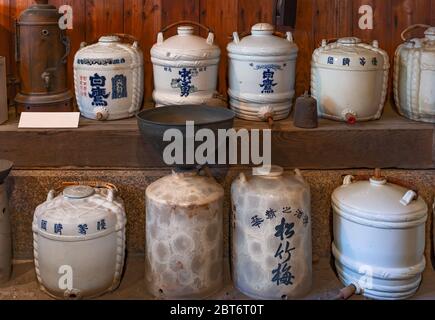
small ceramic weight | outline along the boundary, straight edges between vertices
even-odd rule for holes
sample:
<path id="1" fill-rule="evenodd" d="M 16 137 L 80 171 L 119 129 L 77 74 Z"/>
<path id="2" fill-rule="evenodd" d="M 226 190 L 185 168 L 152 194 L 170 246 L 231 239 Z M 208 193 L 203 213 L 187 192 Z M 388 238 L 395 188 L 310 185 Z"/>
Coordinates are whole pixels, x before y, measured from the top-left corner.
<path id="1" fill-rule="evenodd" d="M 318 127 L 318 118 L 317 105 L 317 101 L 306 92 L 305 94 L 297 99 L 295 104 L 294 121 L 294 125 L 299 128 L 313 129 Z"/>

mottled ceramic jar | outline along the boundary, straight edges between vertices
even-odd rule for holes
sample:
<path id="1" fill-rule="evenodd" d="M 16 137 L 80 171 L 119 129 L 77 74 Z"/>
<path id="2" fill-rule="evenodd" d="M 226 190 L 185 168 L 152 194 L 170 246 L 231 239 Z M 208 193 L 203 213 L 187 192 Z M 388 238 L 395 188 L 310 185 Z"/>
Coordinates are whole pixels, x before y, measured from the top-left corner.
<path id="1" fill-rule="evenodd" d="M 6 62 L 5 57 L 0 57 L 0 125 L 8 120 L 8 113 L 7 94 L 6 73 Z"/>
<path id="2" fill-rule="evenodd" d="M 234 41 L 229 44 L 227 48 L 229 55 L 229 88 L 230 106 L 236 113 L 238 117 L 248 120 L 261 121 L 266 121 L 270 118 L 276 120 L 287 118 L 290 112 L 295 92 L 295 85 L 296 63 L 298 48 L 294 42 L 292 34 L 288 32 L 285 38 L 275 35 L 274 27 L 266 23 L 260 23 L 253 26 L 250 35 L 241 39 L 237 31 L 233 35 Z"/>
<path id="3" fill-rule="evenodd" d="M 389 61 L 387 53 L 379 47 L 378 41 L 374 41 L 371 45 L 363 43 L 358 38 L 351 37 L 340 39 L 334 43 L 323 40 L 321 46 L 313 52 L 312 66 L 311 85 L 312 96 L 317 100 L 319 115 L 325 118 L 352 123 L 359 121 L 377 120 L 381 117 L 386 98 L 388 85 Z"/>
<path id="4" fill-rule="evenodd" d="M 75 90 L 78 106 L 82 115 L 86 118 L 100 120 L 116 120 L 131 117 L 142 108 L 144 84 L 144 74 L 143 55 L 136 40 L 133 44 L 123 43 L 121 36 L 131 39 L 131 36 L 124 35 L 116 36 L 104 36 L 99 39 L 98 43 L 87 46 L 83 43 L 81 48 L 77 53 L 74 59 L 74 78 Z"/>
<path id="5" fill-rule="evenodd" d="M 36 273 L 42 290 L 54 298 L 67 299 L 93 298 L 114 290 L 119 286 L 124 266 L 126 234 L 125 236 L 126 216 L 123 201 L 117 195 L 117 190 L 113 185 L 89 183 L 90 184 L 74 185 L 65 188 L 58 196 L 55 191 L 50 191 L 46 202 L 42 204 L 36 209 L 33 222 L 34 244 L 34 254 Z"/>
<path id="6" fill-rule="evenodd" d="M 253 298 L 264 299 L 290 299 L 299 298 L 309 293 L 312 283 L 312 254 L 310 189 L 298 170 L 295 175 L 286 175 L 280 167 L 273 167 L 269 173 L 258 171 L 256 175 L 248 178 L 243 174 L 232 184 L 233 219 L 232 224 L 232 270 L 234 284 L 241 292 Z"/>
<path id="7" fill-rule="evenodd" d="M 369 180 L 354 181 L 354 177 L 347 175 L 342 186 L 335 190 L 332 196 L 333 210 L 334 241 L 332 247 L 336 268 L 340 279 L 346 285 L 353 284 L 359 293 L 369 298 L 391 300 L 406 299 L 412 297 L 419 288 L 426 262 L 424 257 L 425 241 L 425 223 L 427 219 L 428 207 L 422 198 L 417 196 L 415 192 L 389 182 L 380 176 L 374 177 Z"/>
<path id="8" fill-rule="evenodd" d="M 166 299 L 200 299 L 205 298 L 217 292 L 223 284 L 223 204 L 224 190 L 213 178 L 202 176 L 194 172 L 174 173 L 155 182 L 146 189 L 146 277 L 148 289 L 155 297 Z"/>
<path id="9" fill-rule="evenodd" d="M 411 39 L 407 40 L 405 36 L 410 31 L 418 27 L 422 27 L 420 24 L 406 29 L 402 34 L 402 39 L 406 42 L 399 46 L 396 52 L 395 59 L 394 88 L 395 101 L 400 114 L 413 120 L 426 122 L 435 123 L 435 27 L 426 26 L 425 38 L 421 39 Z"/>
<path id="10" fill-rule="evenodd" d="M 153 97 L 157 107 L 169 105 L 199 105 L 212 103 L 216 92 L 218 75 L 218 69 L 221 51 L 218 46 L 214 45 L 214 34 L 205 26 L 195 23 L 191 23 L 209 31 L 207 39 L 194 35 L 195 31 L 195 27 L 182 24 L 178 29 L 178 34 L 165 40 L 164 37 L 164 31 L 180 24 L 175 24 L 167 27 L 158 34 L 157 43 L 151 48 L 151 60 L 153 64 L 154 76 L 154 89 Z"/>

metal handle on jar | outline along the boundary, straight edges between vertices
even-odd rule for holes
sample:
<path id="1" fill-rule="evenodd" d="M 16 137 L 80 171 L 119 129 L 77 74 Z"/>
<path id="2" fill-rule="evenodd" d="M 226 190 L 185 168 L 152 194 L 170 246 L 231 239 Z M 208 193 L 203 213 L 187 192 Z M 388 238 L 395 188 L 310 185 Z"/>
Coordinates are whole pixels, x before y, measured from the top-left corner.
<path id="1" fill-rule="evenodd" d="M 169 30 L 177 26 L 185 24 L 192 25 L 200 28 L 208 32 L 208 34 L 207 43 L 212 44 L 213 44 L 214 40 L 214 34 L 213 30 L 209 27 L 197 22 L 189 20 L 184 20 L 177 22 L 169 25 L 163 28 L 158 34 L 158 43 L 162 43 L 164 41 L 164 37 L 163 34 Z"/>
<path id="2" fill-rule="evenodd" d="M 227 38 L 234 40 L 235 43 L 239 43 L 241 39 L 252 34 L 252 32 L 250 31 L 245 31 L 241 33 L 235 32 L 230 36 Z M 274 31 L 273 34 L 275 36 L 287 39 L 287 40 L 292 43 L 295 41 L 294 40 L 292 32 L 288 31 L 289 32 L 283 33 L 278 31 Z"/>
<path id="3" fill-rule="evenodd" d="M 139 39 L 134 36 L 128 34 L 122 33 L 113 33 L 106 36 L 108 36 L 108 37 L 112 36 L 116 36 L 122 39 L 128 39 L 136 49 L 137 48 L 139 47 Z M 82 48 L 91 44 L 94 44 L 99 42 L 99 40 L 97 39 L 90 42 L 91 43 L 83 42 L 81 43 L 80 48 Z"/>
<path id="4" fill-rule="evenodd" d="M 431 27 L 430 25 L 422 24 L 414 24 L 416 25 L 412 25 L 407 28 L 401 33 L 401 37 L 403 41 L 407 41 L 410 39 L 406 38 L 406 34 L 413 30 L 420 28 L 424 28 L 427 29 Z"/>

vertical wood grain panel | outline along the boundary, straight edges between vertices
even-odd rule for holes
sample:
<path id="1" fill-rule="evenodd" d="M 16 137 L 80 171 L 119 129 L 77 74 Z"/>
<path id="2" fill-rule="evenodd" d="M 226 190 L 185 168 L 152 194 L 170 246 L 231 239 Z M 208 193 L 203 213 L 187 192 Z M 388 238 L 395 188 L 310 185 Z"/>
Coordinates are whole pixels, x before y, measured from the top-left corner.
<path id="1" fill-rule="evenodd" d="M 336 0 L 336 4 L 337 20 L 338 23 L 337 28 L 337 37 L 341 38 L 342 37 L 347 37 L 352 36 L 353 32 L 353 21 L 357 12 L 354 12 L 353 7 L 353 0 Z"/>
<path id="2" fill-rule="evenodd" d="M 112 33 L 121 33 L 124 31 L 123 0 L 86 0 L 86 41 L 96 41 L 100 37 Z"/>
<path id="3" fill-rule="evenodd" d="M 156 35 L 161 28 L 161 4 L 162 0 L 124 0 L 124 12 L 125 22 L 124 29 L 125 33 L 133 35 L 140 40 L 141 48 L 144 54 L 145 72 L 144 84 L 145 88 L 145 99 L 150 101 L 152 100 L 153 82 L 153 72 L 150 55 L 150 49 L 156 41 Z"/>
<path id="4" fill-rule="evenodd" d="M 297 10 L 295 30 L 293 32 L 294 39 L 299 49 L 296 71 L 296 97 L 299 96 L 305 92 L 310 90 L 311 68 L 312 53 L 314 49 L 313 28 L 314 10 L 313 1 L 299 1 Z"/>
<path id="5" fill-rule="evenodd" d="M 183 20 L 189 20 L 199 22 L 200 20 L 200 0 L 179 0 L 175 1 L 171 0 L 162 0 L 162 28 L 170 24 Z M 176 34 L 176 29 L 167 32 L 167 37 L 171 36 Z"/>
<path id="6" fill-rule="evenodd" d="M 227 73 L 227 68 L 228 64 L 226 47 L 229 41 L 228 37 L 238 28 L 237 21 L 238 5 L 237 1 L 231 0 L 222 0 L 216 1 L 204 0 L 200 0 L 201 16 L 201 23 L 205 24 L 213 29 L 215 33 L 215 43 L 220 46 L 222 52 L 219 76 L 219 85 L 218 90 L 222 95 L 226 95 L 228 86 Z"/>
<path id="7" fill-rule="evenodd" d="M 395 49 L 402 41 L 400 36 L 402 31 L 411 25 L 416 24 L 431 24 L 431 0 L 392 0 L 393 28 L 391 35 L 392 35 L 392 45 Z M 424 37 L 424 29 L 414 31 L 409 35 L 412 36 Z"/>
<path id="8" fill-rule="evenodd" d="M 431 22 L 431 26 L 435 26 L 435 0 L 431 0 L 431 5 L 430 12 L 432 12 Z"/>
<path id="9" fill-rule="evenodd" d="M 10 15 L 10 0 L 0 0 L 0 39 L 1 43 L 0 48 L 0 56 L 6 57 L 6 65 L 7 71 L 9 74 L 10 62 L 10 48 L 11 42 Z"/>
<path id="10" fill-rule="evenodd" d="M 314 44 L 316 48 L 320 44 L 322 39 L 336 39 L 338 36 L 337 1 L 335 0 L 314 0 L 314 11 L 313 32 Z"/>
<path id="11" fill-rule="evenodd" d="M 49 3 L 59 8 L 60 6 L 65 5 L 70 5 L 73 9 L 73 30 L 67 30 L 67 34 L 70 39 L 71 43 L 71 50 L 70 54 L 68 58 L 68 84 L 69 88 L 73 89 L 73 64 L 75 53 L 80 49 L 80 44 L 86 40 L 86 0 L 50 0 Z"/>
<path id="12" fill-rule="evenodd" d="M 257 23 L 263 22 L 266 23 L 274 23 L 274 18 L 275 6 L 276 0 L 238 0 L 238 32 L 250 31 L 252 26 Z"/>

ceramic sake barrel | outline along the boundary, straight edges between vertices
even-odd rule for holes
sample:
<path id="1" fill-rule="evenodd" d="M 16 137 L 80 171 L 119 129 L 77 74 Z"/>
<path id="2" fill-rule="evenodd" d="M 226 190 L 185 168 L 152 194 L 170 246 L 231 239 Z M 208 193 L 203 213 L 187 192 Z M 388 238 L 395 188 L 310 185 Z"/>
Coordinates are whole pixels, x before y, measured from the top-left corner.
<path id="1" fill-rule="evenodd" d="M 380 49 L 377 40 L 371 45 L 363 43 L 358 38 L 351 37 L 340 39 L 334 43 L 323 40 L 321 46 L 313 52 L 312 66 L 311 85 L 312 96 L 317 100 L 319 115 L 325 118 L 352 123 L 359 121 L 377 120 L 381 117 L 386 98 L 388 85 L 389 63 L 388 55 L 384 50 Z"/>
<path id="2" fill-rule="evenodd" d="M 34 254 L 36 273 L 42 290 L 54 298 L 65 299 L 72 299 L 93 298 L 114 290 L 119 286 L 123 270 L 125 254 L 125 236 L 126 215 L 122 199 L 118 197 L 116 187 L 109 184 L 86 183 L 79 185 L 73 185 L 65 188 L 58 196 L 55 191 L 50 191 L 46 202 L 37 207 L 34 216 L 33 224 L 34 242 Z"/>
<path id="3" fill-rule="evenodd" d="M 295 175 L 285 174 L 281 167 L 273 167 L 269 173 L 259 171 L 253 176 L 249 178 L 242 174 L 234 181 L 231 191 L 233 210 L 232 235 L 232 271 L 234 284 L 243 293 L 250 297 L 258 299 L 291 299 L 303 297 L 310 291 L 312 284 L 312 256 L 310 187 L 304 180 L 298 170 Z"/>
<path id="4" fill-rule="evenodd" d="M 241 39 L 237 31 L 233 35 L 234 41 L 229 44 L 227 48 L 229 55 L 229 88 L 230 106 L 236 113 L 238 117 L 246 120 L 263 121 L 272 118 L 276 120 L 287 118 L 290 113 L 295 92 L 295 85 L 296 63 L 298 48 L 294 42 L 292 34 L 288 31 L 285 38 L 276 35 L 273 25 L 265 23 L 260 23 L 252 26 L 251 35 Z"/>
<path id="5" fill-rule="evenodd" d="M 224 190 L 213 178 L 202 176 L 194 172 L 174 173 L 155 182 L 146 189 L 146 279 L 149 292 L 156 297 L 164 299 L 201 299 L 206 298 L 217 292 L 223 286 L 223 204 Z"/>
<path id="6" fill-rule="evenodd" d="M 121 37 L 128 38 L 133 38 L 127 35 L 102 36 L 97 43 L 87 46 L 83 44 L 81 49 L 77 53 L 74 59 L 74 79 L 76 98 L 81 113 L 85 118 L 100 120 L 114 120 L 132 117 L 135 113 L 141 109 L 144 91 L 144 68 L 143 55 L 136 40 L 133 44 L 128 44 L 123 42 Z"/>
<path id="7" fill-rule="evenodd" d="M 5 183 L 0 182 L 0 284 L 7 282 L 9 280 L 11 272 L 12 258 L 11 230 L 10 219 L 10 215 L 8 207 L 8 203 L 7 192 Z"/>
<path id="8" fill-rule="evenodd" d="M 334 241 L 332 247 L 336 268 L 340 279 L 346 286 L 352 284 L 357 288 L 357 292 L 371 299 L 394 300 L 411 298 L 417 291 L 420 285 L 426 262 L 424 257 L 425 243 L 425 223 L 427 219 L 428 208 L 425 202 L 413 191 L 388 182 L 384 177 L 374 177 L 369 180 L 355 181 L 353 176 L 347 176 L 342 186 L 335 190 L 332 196 L 333 212 Z"/>
<path id="9" fill-rule="evenodd" d="M 8 120 L 8 113 L 7 94 L 6 73 L 6 62 L 5 57 L 0 57 L 0 125 Z"/>
<path id="10" fill-rule="evenodd" d="M 157 42 L 151 49 L 151 60 L 153 64 L 154 76 L 154 89 L 153 97 L 157 107 L 169 105 L 190 105 L 213 104 L 216 93 L 218 74 L 218 70 L 221 52 L 218 46 L 214 45 L 214 34 L 206 27 L 194 22 L 181 22 L 169 26 L 162 30 L 158 35 Z M 198 26 L 209 33 L 207 39 L 194 35 L 195 29 L 192 25 Z M 180 24 L 178 28 L 178 34 L 165 40 L 164 37 L 164 32 Z"/>
<path id="11" fill-rule="evenodd" d="M 396 104 L 400 114 L 412 120 L 435 123 L 435 27 L 417 25 L 407 28 L 402 34 L 402 39 L 406 42 L 399 46 L 395 55 L 394 92 Z M 405 34 L 418 27 L 426 27 L 425 38 L 421 39 L 407 39 Z"/>

